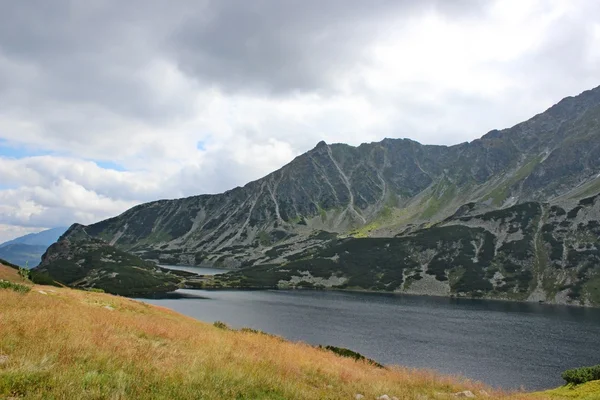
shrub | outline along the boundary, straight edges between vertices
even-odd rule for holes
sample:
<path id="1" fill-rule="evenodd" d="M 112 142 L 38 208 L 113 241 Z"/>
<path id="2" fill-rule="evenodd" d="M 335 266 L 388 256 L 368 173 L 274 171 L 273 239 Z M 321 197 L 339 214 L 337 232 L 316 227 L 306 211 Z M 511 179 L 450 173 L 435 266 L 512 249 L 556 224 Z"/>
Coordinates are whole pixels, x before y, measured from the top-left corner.
<path id="1" fill-rule="evenodd" d="M 34 270 L 29 270 L 30 276 L 29 274 L 29 278 L 34 284 L 53 286 L 59 287 L 63 286 L 58 283 L 58 282 L 51 278 L 48 274 L 44 273 Z"/>
<path id="2" fill-rule="evenodd" d="M 0 280 L 0 288 L 7 289 L 11 289 L 19 293 L 26 293 L 30 291 L 32 289 L 29 286 L 11 282 L 10 281 Z"/>
<path id="3" fill-rule="evenodd" d="M 580 384 L 595 380 L 600 380 L 600 365 L 589 367 L 584 367 L 573 369 L 568 370 L 562 373 L 562 378 L 569 384 Z"/>
<path id="4" fill-rule="evenodd" d="M 230 330 L 231 328 L 225 323 L 221 321 L 216 321 L 212 324 L 217 328 L 226 330 Z"/>
<path id="5" fill-rule="evenodd" d="M 27 280 L 30 280 L 31 278 L 31 272 L 29 269 L 20 267 L 18 269 L 18 275 Z"/>
<path id="6" fill-rule="evenodd" d="M 359 353 L 346 348 L 337 347 L 328 345 L 323 347 L 324 346 L 319 345 L 318 348 L 327 350 L 332 352 L 340 356 L 344 357 L 351 358 L 357 361 L 365 361 L 375 366 L 381 368 L 385 368 L 380 364 L 373 360 L 366 357 Z"/>
<path id="7" fill-rule="evenodd" d="M 244 327 L 239 330 L 239 331 L 245 333 L 255 334 L 267 336 L 282 341 L 286 341 L 283 337 L 252 328 Z"/>

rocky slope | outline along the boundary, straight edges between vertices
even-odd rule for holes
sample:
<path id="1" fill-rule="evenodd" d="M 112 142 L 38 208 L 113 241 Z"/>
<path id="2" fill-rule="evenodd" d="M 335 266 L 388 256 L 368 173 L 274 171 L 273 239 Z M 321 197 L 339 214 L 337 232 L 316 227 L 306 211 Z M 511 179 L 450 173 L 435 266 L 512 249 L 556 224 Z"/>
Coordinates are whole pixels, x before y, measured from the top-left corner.
<path id="1" fill-rule="evenodd" d="M 246 268 L 214 279 L 221 286 L 260 288 L 327 288 L 375 290 L 430 295 L 480 297 L 600 306 L 600 194 L 577 202 L 565 202 L 560 205 L 534 202 L 527 202 L 504 209 L 478 214 L 472 204 L 465 206 L 453 216 L 428 228 L 390 238 L 331 238 L 319 248 L 312 248 L 300 253 L 285 255 L 285 248 L 281 247 L 278 262 Z"/>
<path id="2" fill-rule="evenodd" d="M 573 204 L 600 191 L 600 87 L 575 96 L 564 99 L 547 111 L 509 129 L 491 131 L 480 139 L 452 146 L 431 146 L 404 139 L 388 139 L 355 147 L 342 144 L 329 145 L 323 142 L 279 170 L 261 179 L 218 195 L 204 195 L 174 200 L 162 200 L 137 206 L 116 217 L 85 227 L 86 234 L 143 258 L 165 263 L 220 266 L 233 268 L 276 263 L 306 256 L 308 250 L 317 253 L 335 237 L 374 238 L 415 237 L 459 232 L 468 236 L 458 249 L 453 250 L 457 257 L 466 257 L 469 241 L 495 246 L 493 254 L 481 253 L 498 264 L 514 261 L 517 277 L 506 287 L 517 288 L 520 297 L 552 299 L 552 291 L 559 293 L 558 282 L 572 282 L 546 272 L 543 279 L 555 283 L 550 291 L 530 280 L 542 276 L 535 274 L 533 264 L 541 264 L 541 240 L 566 241 L 569 237 L 561 237 L 559 216 L 552 216 L 549 207 Z M 407 285 L 408 272 L 416 266 L 401 264 L 398 283 L 407 292 L 429 283 L 426 292 L 445 293 L 457 292 L 452 283 L 458 273 L 445 273 L 449 283 L 439 284 L 442 273 L 430 274 L 423 271 L 413 284 Z M 505 227 L 497 215 L 520 209 L 530 203 L 532 216 L 514 232 L 502 231 Z M 529 245 L 535 244 L 534 256 L 521 254 L 502 252 L 500 248 L 518 240 L 504 240 L 511 235 L 523 236 Z M 490 274 L 503 281 L 513 273 L 509 271 L 488 272 L 481 269 L 481 260 L 464 267 L 465 273 Z M 471 226 L 476 223 L 462 220 L 472 215 L 489 215 L 498 228 Z M 567 256 L 558 263 L 553 259 L 545 263 L 567 269 L 576 261 Z M 413 262 L 423 266 L 430 252 L 424 250 Z M 492 289 L 486 284 L 482 292 L 502 292 L 491 282 Z M 385 239 L 394 243 L 401 239 Z M 568 226 L 572 233 L 577 226 Z"/>

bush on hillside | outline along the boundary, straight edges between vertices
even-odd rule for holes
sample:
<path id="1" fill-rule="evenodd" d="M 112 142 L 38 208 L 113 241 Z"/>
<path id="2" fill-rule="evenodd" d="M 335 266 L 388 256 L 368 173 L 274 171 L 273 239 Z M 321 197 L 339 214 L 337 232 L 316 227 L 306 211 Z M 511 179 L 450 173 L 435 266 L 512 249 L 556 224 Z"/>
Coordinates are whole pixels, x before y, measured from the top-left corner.
<path id="1" fill-rule="evenodd" d="M 31 273 L 29 269 L 19 267 L 18 269 L 18 273 L 21 277 L 25 279 L 30 280 L 31 276 Z"/>
<path id="2" fill-rule="evenodd" d="M 596 380 L 600 380 L 600 365 L 589 367 L 584 367 L 573 369 L 568 370 L 562 373 L 562 378 L 569 384 L 582 384 L 591 381 Z"/>
<path id="3" fill-rule="evenodd" d="M 63 286 L 58 283 L 58 282 L 51 278 L 48 274 L 44 273 L 34 270 L 30 270 L 29 273 L 29 278 L 33 283 L 41 285 L 44 285 L 60 287 Z"/>
<path id="4" fill-rule="evenodd" d="M 26 293 L 30 291 L 31 287 L 21 284 L 10 282 L 11 281 L 0 280 L 0 289 L 11 289 L 19 293 Z"/>
<path id="5" fill-rule="evenodd" d="M 231 330 L 231 328 L 225 323 L 221 321 L 215 321 L 213 324 L 214 327 L 221 329 L 227 330 Z"/>
<path id="6" fill-rule="evenodd" d="M 357 361 L 365 361 L 379 368 L 383 368 L 383 365 L 373 360 L 366 357 L 359 353 L 346 348 L 337 347 L 328 345 L 329 346 L 323 346 L 319 345 L 318 348 L 327 350 L 332 352 L 340 356 L 344 357 L 351 358 Z"/>

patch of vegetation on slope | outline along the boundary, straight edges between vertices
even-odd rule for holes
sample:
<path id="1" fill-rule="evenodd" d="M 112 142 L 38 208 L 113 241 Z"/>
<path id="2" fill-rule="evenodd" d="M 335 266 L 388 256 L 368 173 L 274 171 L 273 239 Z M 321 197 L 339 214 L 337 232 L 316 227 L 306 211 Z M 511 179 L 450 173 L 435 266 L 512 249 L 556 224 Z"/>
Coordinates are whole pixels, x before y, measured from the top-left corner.
<path id="1" fill-rule="evenodd" d="M 594 305 L 600 304 L 600 252 L 600 225 L 597 221 L 575 222 L 569 215 L 577 214 L 572 210 L 568 212 L 556 206 L 550 207 L 546 215 L 542 204 L 530 202 L 477 215 L 457 215 L 429 228 L 393 238 L 354 238 L 338 239 L 331 236 L 324 246 L 290 256 L 287 263 L 257 265 L 214 278 L 218 287 L 272 288 L 280 287 L 352 289 L 402 292 L 414 287 L 415 283 L 430 276 L 438 282 L 432 290 L 439 290 L 440 285 L 447 287 L 449 292 L 461 296 L 527 300 L 542 281 L 550 302 L 559 291 L 568 291 L 566 302 Z M 541 265 L 541 257 L 547 254 L 567 278 L 559 279 L 552 270 Z M 585 198 L 577 207 L 577 212 L 595 212 L 599 204 Z M 558 234 L 563 235 L 569 243 L 563 264 L 562 248 L 564 240 L 554 238 Z M 427 292 L 427 287 L 422 294 L 439 294 Z M 210 287 L 211 283 L 207 282 L 204 287 Z"/>
<path id="2" fill-rule="evenodd" d="M 183 271 L 172 271 L 159 267 L 155 264 L 120 250 L 99 239 L 88 237 L 83 227 L 76 227 L 70 230 L 56 243 L 51 246 L 44 255 L 41 264 L 32 270 L 32 274 L 42 274 L 68 286 L 89 289 L 101 289 L 109 293 L 131 296 L 159 292 L 167 292 L 177 289 L 185 276 L 192 275 Z"/>
<path id="3" fill-rule="evenodd" d="M 575 207 L 568 211 L 556 206 L 550 208 L 548 219 L 542 228 L 542 236 L 549 260 L 549 267 L 546 272 L 559 291 L 567 292 L 567 296 L 574 301 L 584 304 L 600 304 L 600 222 L 596 220 L 600 206 L 600 194 L 580 200 Z"/>
<path id="4" fill-rule="evenodd" d="M 562 387 L 546 391 L 532 396 L 534 399 L 563 400 L 596 400 L 600 399 L 600 380 L 578 385 L 566 385 Z"/>
<path id="5" fill-rule="evenodd" d="M 509 197 L 511 188 L 529 176 L 535 168 L 542 160 L 543 156 L 539 155 L 520 167 L 517 171 L 509 175 L 507 179 L 489 193 L 482 201 L 491 200 L 495 206 L 500 206 Z"/>
<path id="6" fill-rule="evenodd" d="M 68 289 L 36 286 L 27 294 L 0 289 L 2 332 L 0 336 L 0 398 L 104 398 L 137 399 L 159 398 L 178 399 L 202 398 L 271 399 L 352 399 L 359 393 L 366 399 L 374 399 L 385 394 L 405 399 L 448 399 L 455 393 L 468 390 L 480 397 L 511 400 L 533 398 L 532 394 L 521 393 L 507 394 L 460 378 L 440 376 L 432 372 L 395 367 L 378 368 L 365 361 L 351 359 L 301 343 L 293 343 L 250 330 L 233 331 L 219 328 L 181 315 L 167 309 L 116 296 Z"/>

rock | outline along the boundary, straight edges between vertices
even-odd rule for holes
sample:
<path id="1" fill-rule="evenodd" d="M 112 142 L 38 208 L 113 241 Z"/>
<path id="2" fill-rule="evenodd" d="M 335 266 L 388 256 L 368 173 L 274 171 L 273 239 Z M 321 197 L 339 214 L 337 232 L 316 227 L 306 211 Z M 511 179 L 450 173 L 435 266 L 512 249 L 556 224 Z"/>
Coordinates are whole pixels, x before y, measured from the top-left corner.
<path id="1" fill-rule="evenodd" d="M 476 397 L 472 392 L 467 390 L 468 391 L 464 391 L 460 392 L 454 394 L 455 397 L 464 398 L 474 398 Z"/>
<path id="2" fill-rule="evenodd" d="M 104 308 L 108 310 L 113 311 L 114 309 L 112 306 L 108 305 L 104 306 Z"/>
<path id="3" fill-rule="evenodd" d="M 488 392 L 484 390 L 480 390 L 479 393 L 481 395 L 485 397 L 489 397 L 490 396 Z"/>
<path id="4" fill-rule="evenodd" d="M 360 394 L 356 394 L 355 396 L 355 400 L 359 400 L 364 399 L 364 395 Z"/>
<path id="5" fill-rule="evenodd" d="M 377 400 L 391 400 L 391 398 L 386 394 L 383 395 L 378 397 Z"/>
<path id="6" fill-rule="evenodd" d="M 39 293 L 44 295 L 48 295 L 46 294 L 48 293 L 42 290 L 38 290 Z"/>
<path id="7" fill-rule="evenodd" d="M 8 362 L 9 358 L 7 355 L 0 355 L 0 365 L 4 364 L 4 363 Z"/>

